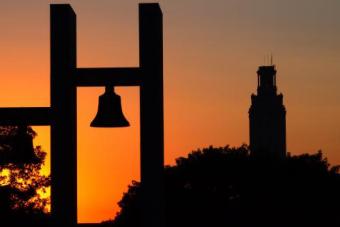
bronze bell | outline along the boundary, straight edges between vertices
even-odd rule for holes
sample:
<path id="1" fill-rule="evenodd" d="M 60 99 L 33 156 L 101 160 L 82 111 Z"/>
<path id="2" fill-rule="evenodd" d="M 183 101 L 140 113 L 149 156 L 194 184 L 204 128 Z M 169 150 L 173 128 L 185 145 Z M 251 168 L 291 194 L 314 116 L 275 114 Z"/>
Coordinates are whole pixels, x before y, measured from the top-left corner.
<path id="1" fill-rule="evenodd" d="M 109 86 L 105 86 L 105 93 L 100 96 L 99 98 L 98 111 L 94 119 L 89 126 L 94 127 L 126 127 L 130 125 L 129 123 L 124 116 L 122 111 L 121 102 L 121 97 L 114 92 L 114 87 Z"/>

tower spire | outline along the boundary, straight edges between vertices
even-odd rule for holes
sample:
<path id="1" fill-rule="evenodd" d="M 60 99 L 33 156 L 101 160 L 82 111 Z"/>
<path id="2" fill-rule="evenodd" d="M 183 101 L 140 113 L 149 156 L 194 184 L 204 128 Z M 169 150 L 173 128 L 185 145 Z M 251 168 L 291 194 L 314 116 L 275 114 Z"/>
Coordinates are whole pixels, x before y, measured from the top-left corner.
<path id="1" fill-rule="evenodd" d="M 277 94 L 276 81 L 276 70 L 273 64 L 271 55 L 271 66 L 260 66 L 257 72 L 258 82 L 257 94 L 253 94 L 251 97 L 251 106 L 249 110 L 250 134 L 250 148 L 253 154 L 260 154 L 273 155 L 283 157 L 286 155 L 286 122 L 285 118 L 286 112 L 283 102 L 283 94 Z"/>
<path id="2" fill-rule="evenodd" d="M 270 65 L 273 66 L 273 56 L 271 52 L 270 61 Z"/>

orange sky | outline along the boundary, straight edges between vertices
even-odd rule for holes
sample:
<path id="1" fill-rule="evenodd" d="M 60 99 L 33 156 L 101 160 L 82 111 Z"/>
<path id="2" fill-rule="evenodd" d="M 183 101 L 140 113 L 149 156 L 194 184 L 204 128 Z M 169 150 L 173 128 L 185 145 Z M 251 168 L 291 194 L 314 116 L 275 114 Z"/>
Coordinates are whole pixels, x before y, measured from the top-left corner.
<path id="1" fill-rule="evenodd" d="M 278 88 L 284 95 L 284 100 L 287 110 L 287 139 L 288 151 L 294 154 L 322 149 L 332 163 L 340 163 L 340 101 L 340 15 L 338 11 L 340 2 L 336 0 L 285 0 L 213 0 L 165 0 L 160 2 L 164 17 L 165 154 L 166 164 L 173 164 L 176 157 L 185 155 L 193 149 L 209 145 L 222 146 L 228 144 L 237 146 L 248 141 L 248 109 L 250 105 L 250 94 L 256 90 L 256 71 L 258 66 L 264 63 L 264 55 L 273 53 L 278 72 Z M 132 179 L 139 179 L 139 100 L 137 87 L 116 89 L 122 98 L 123 111 L 131 124 L 131 128 L 115 129 L 96 129 L 88 127 L 96 112 L 98 96 L 103 92 L 103 88 L 78 88 L 78 222 L 95 222 L 114 217 L 117 208 L 116 204 Z M 49 3 L 62 3 L 58 1 L 36 0 L 2 0 L 0 10 L 0 106 L 49 106 Z M 78 67 L 111 66 L 138 66 L 138 0 L 73 0 L 64 2 L 71 3 L 77 14 L 78 24 Z M 49 152 L 49 127 L 36 127 L 38 136 L 35 142 Z"/>

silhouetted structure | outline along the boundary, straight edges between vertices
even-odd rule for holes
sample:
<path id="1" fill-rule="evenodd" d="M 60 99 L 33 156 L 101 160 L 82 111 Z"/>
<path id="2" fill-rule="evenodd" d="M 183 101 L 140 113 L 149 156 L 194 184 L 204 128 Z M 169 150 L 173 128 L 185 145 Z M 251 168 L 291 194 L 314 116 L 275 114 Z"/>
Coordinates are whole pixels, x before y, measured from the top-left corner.
<path id="1" fill-rule="evenodd" d="M 67 4 L 52 4 L 50 8 L 51 50 L 51 107 L 13 108 L 0 108 L 0 125 L 51 125 L 51 175 L 52 179 L 51 192 L 51 212 L 53 223 L 57 226 L 76 226 L 77 222 L 77 94 L 77 87 L 99 86 L 109 88 L 116 86 L 140 86 L 140 142 L 142 201 L 139 211 L 142 215 L 139 224 L 143 227 L 164 227 L 163 183 L 164 153 L 163 86 L 163 31 L 162 12 L 158 3 L 140 3 L 139 8 L 139 55 L 140 67 L 102 68 L 78 68 L 76 64 L 77 60 L 76 52 L 76 15 L 71 6 Z M 103 114 L 92 124 L 97 127 L 123 126 L 119 124 L 110 125 L 102 123 L 104 116 Z M 109 100 L 117 101 L 117 97 Z"/>
<path id="2" fill-rule="evenodd" d="M 251 99 L 251 106 L 249 110 L 250 134 L 250 150 L 255 154 L 268 154 L 283 157 L 286 155 L 286 111 L 283 102 L 283 94 L 277 94 L 276 77 L 276 70 L 274 65 L 269 66 L 260 66 L 257 72 L 258 81 L 257 94 L 258 95 L 252 94 Z"/>

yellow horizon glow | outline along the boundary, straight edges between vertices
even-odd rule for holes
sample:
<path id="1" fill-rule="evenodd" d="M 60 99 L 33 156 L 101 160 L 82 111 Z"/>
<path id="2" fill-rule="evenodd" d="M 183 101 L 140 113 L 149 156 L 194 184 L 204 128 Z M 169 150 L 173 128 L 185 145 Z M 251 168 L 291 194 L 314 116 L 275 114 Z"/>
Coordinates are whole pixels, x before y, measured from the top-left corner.
<path id="1" fill-rule="evenodd" d="M 211 145 L 218 146 L 237 146 L 248 142 L 248 109 L 250 105 L 250 95 L 256 91 L 256 71 L 266 53 L 273 52 L 278 71 L 277 80 L 279 90 L 284 96 L 284 103 L 287 109 L 287 150 L 293 154 L 323 150 L 332 164 L 340 163 L 339 147 L 340 123 L 339 87 L 340 59 L 340 14 L 336 11 L 340 6 L 340 2 L 309 0 L 294 1 L 294 8 L 291 1 L 237 0 L 208 2 L 195 0 L 179 1 L 160 0 L 164 18 L 164 83 L 165 137 L 165 164 L 174 164 L 177 157 L 187 155 L 190 151 Z M 103 92 L 104 88 L 78 88 L 78 222 L 98 222 L 112 218 L 118 210 L 117 203 L 131 181 L 139 179 L 139 88 L 117 88 L 117 93 L 121 96 L 124 113 L 132 127 L 123 129 L 92 129 L 89 125 L 97 110 L 98 96 Z M 45 1 L 3 0 L 0 10 L 0 28 L 2 32 L 0 40 L 0 107 L 37 106 L 46 107 L 50 105 L 49 20 L 49 3 L 61 3 L 61 0 Z M 78 67 L 116 67 L 138 66 L 138 1 L 110 0 L 69 0 L 77 14 L 78 58 Z M 50 154 L 50 136 L 49 127 L 32 127 L 39 133 L 34 142 Z M 50 173 L 49 157 L 43 173 Z"/>

